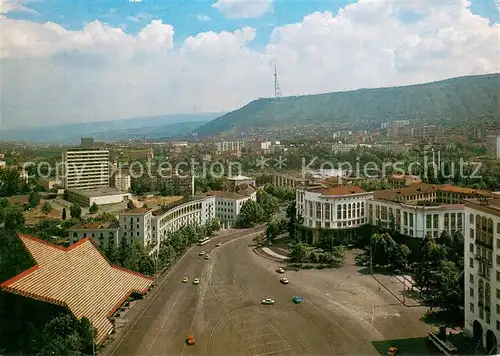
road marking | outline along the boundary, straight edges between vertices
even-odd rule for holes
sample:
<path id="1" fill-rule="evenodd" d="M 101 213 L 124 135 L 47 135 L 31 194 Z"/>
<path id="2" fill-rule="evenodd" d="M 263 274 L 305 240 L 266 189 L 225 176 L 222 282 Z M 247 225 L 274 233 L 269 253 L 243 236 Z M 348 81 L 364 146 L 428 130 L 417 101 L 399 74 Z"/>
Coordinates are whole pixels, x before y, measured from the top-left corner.
<path id="1" fill-rule="evenodd" d="M 165 324 L 175 307 L 180 298 L 180 295 L 179 295 L 169 312 L 165 318 L 155 337 L 151 343 L 146 353 L 147 354 L 149 354 L 150 351 L 155 342 L 158 337 L 159 334 L 163 328 Z"/>
<path id="2" fill-rule="evenodd" d="M 265 343 L 251 346 L 251 348 L 259 347 L 263 346 L 268 345 L 279 343 L 280 343 L 284 342 L 280 340 L 278 341 L 269 342 Z"/>
<path id="3" fill-rule="evenodd" d="M 273 332 L 274 333 L 270 333 L 254 336 L 253 336 L 245 338 L 245 339 L 249 339 L 262 337 L 272 335 L 278 335 L 277 333 Z M 281 342 L 280 340 L 279 342 Z M 258 346 L 257 344 L 256 346 Z"/>
<path id="4" fill-rule="evenodd" d="M 260 356 L 278 354 L 282 352 L 289 351 L 289 350 L 294 354 L 296 353 L 293 350 L 293 349 L 288 348 L 286 349 L 275 351 L 265 353 L 254 355 L 252 356 Z"/>

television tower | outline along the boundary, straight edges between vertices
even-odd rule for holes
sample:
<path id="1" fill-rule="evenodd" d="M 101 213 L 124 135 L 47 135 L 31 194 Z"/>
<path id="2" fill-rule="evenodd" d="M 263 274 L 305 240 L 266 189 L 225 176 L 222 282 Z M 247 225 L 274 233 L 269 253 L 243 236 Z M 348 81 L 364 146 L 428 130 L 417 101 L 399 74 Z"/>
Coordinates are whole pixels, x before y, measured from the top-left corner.
<path id="1" fill-rule="evenodd" d="M 276 59 L 274 62 L 274 87 L 275 99 L 278 99 L 282 97 L 282 95 L 279 84 L 278 77 Z"/>

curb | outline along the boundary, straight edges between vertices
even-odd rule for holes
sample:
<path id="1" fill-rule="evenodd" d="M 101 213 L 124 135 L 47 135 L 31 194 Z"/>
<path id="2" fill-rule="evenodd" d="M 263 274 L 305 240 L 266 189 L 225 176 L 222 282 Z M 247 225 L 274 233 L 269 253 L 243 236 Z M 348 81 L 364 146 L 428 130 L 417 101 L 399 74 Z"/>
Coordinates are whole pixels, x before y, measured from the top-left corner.
<path id="1" fill-rule="evenodd" d="M 280 262 L 281 263 L 286 262 L 286 260 L 280 259 L 269 255 L 264 252 L 261 251 L 256 248 L 252 248 L 252 251 L 257 255 L 260 257 L 276 262 Z"/>

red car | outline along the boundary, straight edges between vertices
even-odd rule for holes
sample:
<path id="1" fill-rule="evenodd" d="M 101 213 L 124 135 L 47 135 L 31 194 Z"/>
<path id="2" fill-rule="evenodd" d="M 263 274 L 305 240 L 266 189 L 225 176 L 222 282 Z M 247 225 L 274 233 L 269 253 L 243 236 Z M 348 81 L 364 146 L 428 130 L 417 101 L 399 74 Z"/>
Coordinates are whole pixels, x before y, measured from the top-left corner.
<path id="1" fill-rule="evenodd" d="M 196 341 L 194 335 L 191 334 L 187 336 L 186 343 L 189 345 L 194 345 Z"/>

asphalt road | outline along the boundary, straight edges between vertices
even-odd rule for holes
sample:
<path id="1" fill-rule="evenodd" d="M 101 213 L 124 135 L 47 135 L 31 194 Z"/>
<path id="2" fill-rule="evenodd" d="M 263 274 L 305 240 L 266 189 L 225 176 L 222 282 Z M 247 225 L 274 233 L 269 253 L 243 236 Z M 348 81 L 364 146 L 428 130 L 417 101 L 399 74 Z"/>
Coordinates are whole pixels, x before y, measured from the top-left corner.
<path id="1" fill-rule="evenodd" d="M 116 355 L 170 355 L 174 356 L 203 355 L 242 355 L 259 356 L 367 354 L 374 354 L 375 350 L 368 341 L 373 336 L 348 316 L 339 314 L 313 300 L 291 281 L 289 285 L 279 283 L 280 275 L 266 267 L 249 247 L 252 241 L 252 236 L 242 237 L 257 230 L 249 230 L 218 238 L 205 246 L 195 247 L 174 268 L 157 295 L 121 338 L 109 346 L 107 354 Z M 196 335 L 196 345 L 186 346 L 185 339 L 188 334 Z M 294 295 L 306 297 L 300 306 L 293 304 L 291 300 Z M 269 297 L 276 301 L 275 306 L 261 305 L 261 301 Z M 211 259 L 205 260 L 197 254 L 202 250 L 208 252 Z M 201 279 L 200 285 L 193 285 L 192 280 L 197 277 Z M 184 276 L 189 277 L 189 283 L 181 283 Z M 222 242 L 223 246 L 215 247 L 216 242 Z"/>

